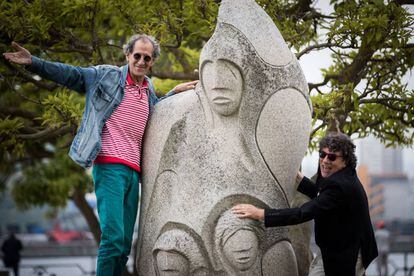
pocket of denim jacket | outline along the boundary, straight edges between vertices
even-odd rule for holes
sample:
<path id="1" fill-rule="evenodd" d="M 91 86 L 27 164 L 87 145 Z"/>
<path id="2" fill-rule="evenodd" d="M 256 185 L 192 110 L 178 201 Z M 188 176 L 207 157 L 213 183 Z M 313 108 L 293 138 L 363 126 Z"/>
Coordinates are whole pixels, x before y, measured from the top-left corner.
<path id="1" fill-rule="evenodd" d="M 99 111 L 100 110 L 109 105 L 113 100 L 113 95 L 110 95 L 112 94 L 106 92 L 102 85 L 99 85 L 95 91 L 94 93 L 92 102 L 95 109 Z"/>

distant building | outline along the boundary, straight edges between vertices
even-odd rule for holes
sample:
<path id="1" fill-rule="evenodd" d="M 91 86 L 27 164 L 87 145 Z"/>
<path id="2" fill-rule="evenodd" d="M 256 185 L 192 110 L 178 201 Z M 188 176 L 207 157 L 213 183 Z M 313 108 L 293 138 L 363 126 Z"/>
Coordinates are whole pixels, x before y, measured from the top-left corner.
<path id="1" fill-rule="evenodd" d="M 383 185 L 384 207 L 384 211 L 382 215 L 382 219 L 387 221 L 396 220 L 410 220 L 414 219 L 414 200 L 413 201 L 414 194 L 413 185 L 410 183 L 406 174 L 398 174 L 376 175 L 375 174 L 371 176 L 373 181 L 371 182 L 374 187 L 378 185 Z"/>
<path id="2" fill-rule="evenodd" d="M 390 174 L 403 173 L 403 152 L 402 148 L 387 148 L 377 139 L 370 136 L 358 141 L 358 164 L 367 166 L 370 173 L 373 174 Z"/>
<path id="3" fill-rule="evenodd" d="M 366 165 L 362 165 L 358 167 L 358 175 L 362 184 L 363 185 L 367 195 L 370 208 L 370 215 L 373 220 L 379 220 L 383 216 L 384 210 L 384 186 L 381 184 L 373 185 L 371 176 L 370 175 L 368 169 Z"/>
<path id="4" fill-rule="evenodd" d="M 370 173 L 367 166 L 362 165 L 358 167 L 358 174 L 367 193 L 369 200 L 371 217 L 373 221 L 382 220 L 388 221 L 399 220 L 413 220 L 414 218 L 414 197 L 414 183 L 411 184 L 406 174 L 400 173 L 374 174 Z"/>
<path id="5" fill-rule="evenodd" d="M 414 212 L 411 211 L 414 209 L 414 182 L 412 184 L 403 170 L 403 152 L 402 148 L 387 148 L 377 139 L 373 137 L 368 137 L 358 141 L 357 147 L 358 153 L 358 173 L 369 197 L 370 210 L 373 221 L 380 220 L 392 221 L 393 220 L 409 220 L 414 219 Z"/>

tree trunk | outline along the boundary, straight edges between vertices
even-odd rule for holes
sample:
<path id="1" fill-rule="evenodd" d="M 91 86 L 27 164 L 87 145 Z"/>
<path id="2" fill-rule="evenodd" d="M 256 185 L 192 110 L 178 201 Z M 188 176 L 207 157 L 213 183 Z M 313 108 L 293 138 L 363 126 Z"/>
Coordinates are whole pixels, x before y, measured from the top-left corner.
<path id="1" fill-rule="evenodd" d="M 99 222 L 97 217 L 94 212 L 93 208 L 91 208 L 85 198 L 85 194 L 84 194 L 83 190 L 78 187 L 77 187 L 74 192 L 72 198 L 75 204 L 78 208 L 84 217 L 88 225 L 90 230 L 92 233 L 97 244 L 99 244 L 101 234 Z"/>

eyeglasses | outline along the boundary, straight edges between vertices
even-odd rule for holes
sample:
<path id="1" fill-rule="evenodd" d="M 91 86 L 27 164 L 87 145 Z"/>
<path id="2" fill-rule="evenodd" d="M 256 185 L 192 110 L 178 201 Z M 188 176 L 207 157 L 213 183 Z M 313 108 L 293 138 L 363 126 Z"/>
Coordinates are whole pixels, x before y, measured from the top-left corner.
<path id="1" fill-rule="evenodd" d="M 141 59 L 142 56 L 144 61 L 146 63 L 147 63 L 151 61 L 152 59 L 152 57 L 148 55 L 145 55 L 140 53 L 137 53 L 133 54 L 133 56 L 136 61 L 140 61 Z"/>
<path id="2" fill-rule="evenodd" d="M 335 153 L 326 153 L 325 151 L 321 151 L 319 152 L 319 156 L 322 160 L 323 159 L 327 156 L 328 156 L 328 159 L 333 162 L 334 161 L 335 161 L 337 157 L 344 157 L 340 155 L 336 155 Z"/>

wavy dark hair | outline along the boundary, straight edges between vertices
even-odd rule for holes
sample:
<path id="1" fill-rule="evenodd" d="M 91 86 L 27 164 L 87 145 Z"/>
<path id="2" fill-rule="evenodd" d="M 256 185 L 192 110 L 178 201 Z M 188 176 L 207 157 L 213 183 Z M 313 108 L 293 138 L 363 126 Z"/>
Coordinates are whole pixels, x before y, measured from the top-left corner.
<path id="1" fill-rule="evenodd" d="M 337 132 L 329 132 L 319 143 L 319 149 L 321 150 L 324 148 L 329 148 L 330 151 L 340 151 L 347 167 L 351 167 L 354 169 L 356 168 L 357 160 L 355 153 L 355 149 L 356 147 L 350 138 L 350 137 L 345 134 Z"/>

